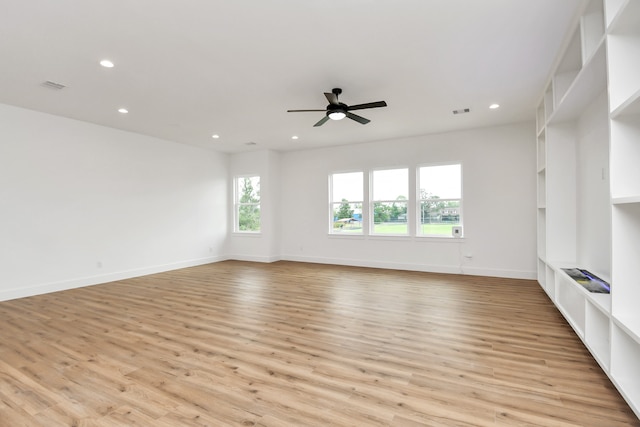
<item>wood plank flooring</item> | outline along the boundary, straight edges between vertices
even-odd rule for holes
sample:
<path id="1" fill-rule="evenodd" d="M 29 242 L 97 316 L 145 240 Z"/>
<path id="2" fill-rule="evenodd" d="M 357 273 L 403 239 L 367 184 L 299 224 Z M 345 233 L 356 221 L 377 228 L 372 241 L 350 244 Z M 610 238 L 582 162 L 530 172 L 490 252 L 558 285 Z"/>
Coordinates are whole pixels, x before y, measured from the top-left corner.
<path id="1" fill-rule="evenodd" d="M 535 281 L 395 271 L 286 262 L 267 264 L 229 261 L 193 268 L 0 303 L 0 426 L 394 426 L 494 426 L 597 427 L 640 426 L 640 423 Z"/>

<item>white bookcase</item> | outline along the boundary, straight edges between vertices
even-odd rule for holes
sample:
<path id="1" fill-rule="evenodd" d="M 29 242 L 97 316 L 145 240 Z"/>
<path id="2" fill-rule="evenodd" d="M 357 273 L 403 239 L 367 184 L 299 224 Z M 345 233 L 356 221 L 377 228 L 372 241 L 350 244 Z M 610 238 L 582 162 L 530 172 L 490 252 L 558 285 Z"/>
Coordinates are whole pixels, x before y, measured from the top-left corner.
<path id="1" fill-rule="evenodd" d="M 585 0 L 579 18 L 571 30 L 537 109 L 537 163 L 538 281 L 640 419 L 640 273 L 636 270 L 640 264 L 640 0 Z M 568 276 L 562 268 L 585 268 L 611 284 L 611 294 L 590 293 Z"/>

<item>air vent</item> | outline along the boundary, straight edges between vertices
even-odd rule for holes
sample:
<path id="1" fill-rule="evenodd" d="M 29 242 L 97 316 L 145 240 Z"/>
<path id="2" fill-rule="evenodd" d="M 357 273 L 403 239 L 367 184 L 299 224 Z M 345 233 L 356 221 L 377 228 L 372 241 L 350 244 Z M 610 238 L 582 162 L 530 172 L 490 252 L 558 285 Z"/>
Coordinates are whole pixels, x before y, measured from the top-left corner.
<path id="1" fill-rule="evenodd" d="M 469 108 L 465 108 L 463 109 L 453 110 L 453 113 L 454 115 L 468 113 L 470 112 L 470 110 Z"/>
<path id="2" fill-rule="evenodd" d="M 46 81 L 42 83 L 42 86 L 46 87 L 51 89 L 60 90 L 66 87 L 65 85 L 51 81 Z"/>

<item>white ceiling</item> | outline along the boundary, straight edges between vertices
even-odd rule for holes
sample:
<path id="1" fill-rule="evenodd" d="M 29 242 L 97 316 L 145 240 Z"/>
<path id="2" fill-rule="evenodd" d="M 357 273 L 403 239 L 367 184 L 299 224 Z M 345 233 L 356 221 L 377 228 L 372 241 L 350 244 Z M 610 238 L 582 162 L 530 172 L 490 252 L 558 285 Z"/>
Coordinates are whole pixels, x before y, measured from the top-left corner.
<path id="1" fill-rule="evenodd" d="M 0 0 L 0 102 L 225 152 L 236 152 L 259 149 L 288 150 L 380 140 L 530 120 L 535 118 L 535 107 L 564 36 L 583 0 L 127 0 Z M 324 113 L 286 113 L 287 109 L 322 109 L 328 104 L 323 94 L 335 87 L 342 88 L 341 102 L 355 104 L 385 100 L 389 107 L 355 112 L 373 121 L 365 126 L 347 119 L 313 127 Z M 67 86 L 60 91 L 41 86 L 47 79 Z M 104 57 L 113 61 L 116 67 L 107 70 L 98 64 Z M 453 116 L 452 109 L 471 108 L 471 113 Z M 502 106 L 496 110 L 487 109 L 494 101 Z M 125 106 L 130 112 L 125 115 L 116 111 Z"/>

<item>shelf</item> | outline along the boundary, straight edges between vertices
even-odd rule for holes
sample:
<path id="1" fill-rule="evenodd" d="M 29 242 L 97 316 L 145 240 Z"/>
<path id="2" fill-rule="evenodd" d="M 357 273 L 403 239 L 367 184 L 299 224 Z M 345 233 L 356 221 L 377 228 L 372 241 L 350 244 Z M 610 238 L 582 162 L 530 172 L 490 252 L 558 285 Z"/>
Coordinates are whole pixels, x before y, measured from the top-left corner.
<path id="1" fill-rule="evenodd" d="M 583 63 L 586 63 L 594 52 L 596 51 L 604 36 L 604 11 L 603 0 L 591 0 L 583 14 L 580 21 L 582 48 L 582 53 Z"/>
<path id="2" fill-rule="evenodd" d="M 612 212 L 612 290 L 613 294 L 612 307 L 612 315 L 621 321 L 636 337 L 640 337 L 640 313 L 638 306 L 640 299 L 640 280 L 637 269 L 640 258 L 640 202 L 631 204 L 622 204 L 614 205 Z"/>
<path id="3" fill-rule="evenodd" d="M 585 297 L 581 289 L 578 289 L 578 285 L 568 276 L 563 273 L 556 272 L 556 290 L 557 298 L 556 302 L 557 306 L 580 337 L 584 339 L 585 329 L 585 321 L 586 317 L 585 310 Z"/>
<path id="4" fill-rule="evenodd" d="M 617 201 L 629 201 L 634 202 L 640 194 L 640 115 L 630 116 L 621 116 L 610 122 L 610 132 L 611 136 L 610 149 L 611 199 Z"/>
<path id="5" fill-rule="evenodd" d="M 610 363 L 610 320 L 606 313 L 604 313 L 597 309 L 591 304 L 587 304 L 586 310 L 585 340 L 587 345 L 596 359 L 601 365 L 605 371 L 609 371 Z"/>
<path id="6" fill-rule="evenodd" d="M 611 27 L 612 22 L 616 19 L 621 10 L 626 4 L 629 0 L 605 0 L 605 9 L 606 27 L 608 32 Z"/>
<path id="7" fill-rule="evenodd" d="M 538 257 L 537 264 L 537 278 L 538 282 L 543 289 L 546 289 L 546 266 L 545 261 Z"/>
<path id="8" fill-rule="evenodd" d="M 554 108 L 554 103 L 552 87 L 550 84 L 546 91 L 544 97 L 544 103 L 545 123 L 546 123 L 553 112 Z"/>
<path id="9" fill-rule="evenodd" d="M 610 91 L 610 105 L 612 113 L 625 108 L 625 104 L 634 104 L 640 90 L 640 2 L 636 0 L 627 0 L 617 6 L 618 12 L 612 21 L 608 29 L 607 45 L 608 51 Z"/>
<path id="10" fill-rule="evenodd" d="M 640 203 L 640 196 L 630 196 L 626 197 L 613 197 L 611 201 L 613 205 L 620 205 L 629 204 Z"/>
<path id="11" fill-rule="evenodd" d="M 640 345 L 640 319 L 631 317 L 626 317 L 613 316 L 612 319 L 615 322 L 616 326 L 623 330 L 625 334 L 635 341 Z"/>
<path id="12" fill-rule="evenodd" d="M 615 14 L 612 19 L 607 29 L 609 34 L 619 34 L 623 35 L 636 34 L 640 34 L 640 3 L 636 0 L 620 0 L 616 1 L 608 1 L 611 5 L 612 10 Z"/>
<path id="13" fill-rule="evenodd" d="M 536 111 L 536 120 L 538 137 L 539 136 L 543 135 L 545 130 L 546 118 L 544 106 L 544 99 L 539 106 Z"/>
<path id="14" fill-rule="evenodd" d="M 640 362 L 640 344 L 615 323 L 612 329 L 611 344 L 611 364 L 610 377 L 617 388 L 635 413 L 640 417 Z"/>
<path id="15" fill-rule="evenodd" d="M 542 208 L 546 206 L 546 174 L 545 170 L 538 173 L 538 182 L 537 180 L 538 185 L 537 190 L 538 188 L 538 208 Z"/>
<path id="16" fill-rule="evenodd" d="M 546 284 L 547 282 L 546 289 L 545 289 L 550 298 L 555 302 L 556 296 L 555 273 L 554 269 L 548 265 L 546 265 Z"/>
<path id="17" fill-rule="evenodd" d="M 538 136 L 537 145 L 537 157 L 538 173 L 544 170 L 546 166 L 546 139 L 544 133 Z"/>
<path id="18" fill-rule="evenodd" d="M 631 96 L 625 101 L 620 104 L 616 109 L 611 112 L 611 119 L 621 118 L 632 115 L 640 115 L 640 88 L 635 93 L 631 94 Z"/>
<path id="19" fill-rule="evenodd" d="M 565 94 L 559 101 L 553 114 L 549 119 L 550 123 L 558 123 L 571 120 L 578 118 L 587 106 L 601 93 L 606 89 L 607 78 L 606 71 L 606 60 L 604 39 L 601 40 L 595 53 L 576 76 L 568 88 Z"/>

